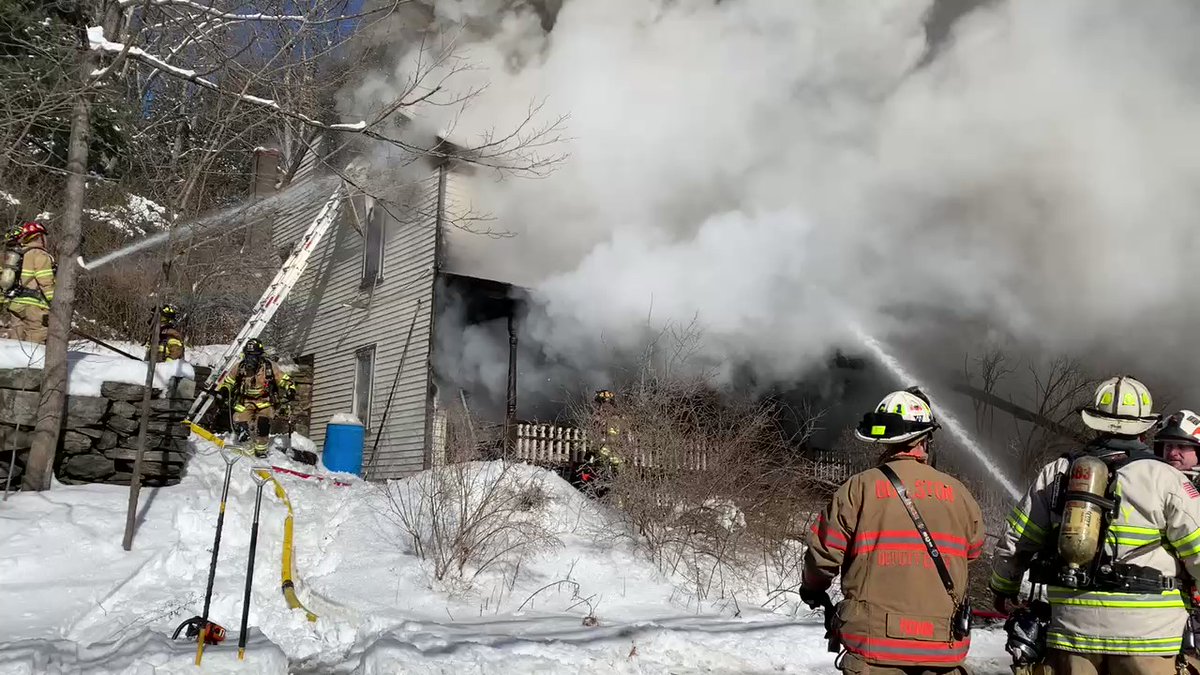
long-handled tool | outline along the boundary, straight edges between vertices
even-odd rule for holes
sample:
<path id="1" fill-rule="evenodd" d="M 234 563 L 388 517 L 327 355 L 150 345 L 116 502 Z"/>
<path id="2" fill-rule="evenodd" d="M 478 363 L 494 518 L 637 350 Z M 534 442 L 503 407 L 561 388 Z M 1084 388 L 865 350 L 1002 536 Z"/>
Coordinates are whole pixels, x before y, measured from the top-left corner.
<path id="1" fill-rule="evenodd" d="M 188 638 L 197 638 L 198 642 L 196 664 L 200 664 L 205 644 L 218 644 L 225 639 L 226 632 L 224 628 L 208 620 L 219 554 L 219 550 L 227 501 L 233 466 L 239 460 L 239 455 L 220 447 L 220 453 L 226 464 L 209 572 L 202 613 L 183 622 L 175 630 L 172 638 L 178 638 L 180 632 L 185 630 Z"/>
<path id="2" fill-rule="evenodd" d="M 247 639 L 248 621 L 254 572 L 254 566 L 263 488 L 269 477 L 269 468 L 256 467 L 251 470 L 251 475 L 256 485 L 256 496 L 248 556 L 248 562 L 242 616 L 238 644 L 238 659 L 243 661 Z"/>

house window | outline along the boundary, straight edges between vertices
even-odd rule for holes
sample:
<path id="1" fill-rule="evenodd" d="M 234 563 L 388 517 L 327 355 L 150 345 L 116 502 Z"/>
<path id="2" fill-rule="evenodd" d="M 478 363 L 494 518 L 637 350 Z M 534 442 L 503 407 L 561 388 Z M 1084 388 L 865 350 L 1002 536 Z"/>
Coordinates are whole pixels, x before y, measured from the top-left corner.
<path id="1" fill-rule="evenodd" d="M 356 350 L 355 357 L 356 361 L 354 385 L 354 393 L 352 413 L 363 423 L 364 427 L 370 428 L 373 392 L 373 382 L 375 354 L 375 344 Z"/>
<path id="2" fill-rule="evenodd" d="M 385 214 L 382 208 L 371 208 L 366 219 L 364 242 L 364 253 L 362 271 L 362 287 L 368 287 L 373 286 L 382 280 L 382 272 L 384 241 L 383 231 Z"/>

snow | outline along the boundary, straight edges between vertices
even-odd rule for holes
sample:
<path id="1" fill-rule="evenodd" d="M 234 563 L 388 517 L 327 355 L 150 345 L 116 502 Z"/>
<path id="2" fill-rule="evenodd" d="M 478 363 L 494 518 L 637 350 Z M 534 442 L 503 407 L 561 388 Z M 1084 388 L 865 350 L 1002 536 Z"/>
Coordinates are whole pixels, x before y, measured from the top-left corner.
<path id="1" fill-rule="evenodd" d="M 362 426 L 361 421 L 351 413 L 336 413 L 331 419 L 329 423 L 331 424 L 352 425 Z"/>
<path id="2" fill-rule="evenodd" d="M 213 368 L 221 364 L 222 356 L 228 345 L 220 344 L 213 345 L 186 345 L 185 360 L 194 366 Z M 70 342 L 70 351 L 76 352 L 105 355 L 117 355 L 113 351 L 86 339 L 75 339 Z M 146 345 L 122 340 L 104 340 L 107 344 L 133 355 L 143 356 L 146 350 Z"/>
<path id="3" fill-rule="evenodd" d="M 275 22 L 308 23 L 314 19 L 303 15 L 281 15 L 257 13 L 251 14 L 243 14 L 229 13 L 188 0 L 126 0 L 120 0 L 119 5 L 128 6 L 144 3 L 148 5 L 163 6 L 169 5 L 175 7 L 188 9 L 202 14 L 206 16 L 224 21 Z"/>
<path id="4" fill-rule="evenodd" d="M 413 540 L 397 523 L 386 496 L 415 495 L 428 472 L 383 487 L 352 478 L 344 485 L 276 473 L 295 509 L 296 584 L 300 600 L 320 618 L 311 624 L 299 610 L 287 610 L 279 588 L 284 507 L 270 489 L 264 490 L 249 621 L 249 648 L 244 663 L 235 657 L 255 490 L 246 460 L 234 466 L 210 618 L 230 629 L 226 644 L 205 650 L 203 673 L 347 672 L 364 673 L 835 673 L 819 616 L 805 611 L 793 616 L 770 613 L 747 599 L 739 611 L 686 600 L 677 581 L 660 573 L 616 528 L 607 511 L 549 472 L 519 464 L 506 475 L 542 490 L 545 502 L 526 516 L 552 531 L 561 543 L 524 558 L 515 576 L 505 567 L 479 574 L 472 587 L 432 580 L 429 565 L 413 555 Z M 128 489 L 104 485 L 56 486 L 49 493 L 15 493 L 0 511 L 0 587 L 0 672 L 195 673 L 193 643 L 168 639 L 176 624 L 200 612 L 224 467 L 215 447 L 193 438 L 196 454 L 179 486 L 143 489 L 140 525 L 130 553 L 120 549 Z M 969 665 L 979 674 L 1008 673 L 1000 632 L 977 629 Z M 501 463 L 467 464 L 468 484 L 479 485 L 504 474 Z M 308 474 L 319 471 L 272 453 L 269 463 Z M 598 626 L 582 625 L 588 606 L 593 606 Z"/>
<path id="5" fill-rule="evenodd" d="M 3 202 L 11 206 L 19 206 L 21 202 L 14 196 L 6 191 L 0 190 L 0 202 Z"/>
<path id="6" fill-rule="evenodd" d="M 84 213 L 93 221 L 103 223 L 124 234 L 132 236 L 144 236 L 153 231 L 160 231 L 170 228 L 171 217 L 166 207 L 144 197 L 134 194 L 127 194 L 126 204 L 96 209 L 84 209 Z"/>
<path id="7" fill-rule="evenodd" d="M 116 354 L 72 350 L 68 352 L 69 393 L 78 396 L 100 396 L 102 383 L 106 381 L 134 384 L 145 384 L 148 365 L 143 361 L 130 359 Z M 23 368 L 42 369 L 44 364 L 44 349 L 42 345 L 7 339 L 0 339 L 0 368 L 8 369 Z M 165 389 L 172 377 L 195 379 L 194 369 L 185 360 L 156 364 L 155 386 Z M 138 355 L 144 348 L 131 346 L 132 354 Z"/>
<path id="8" fill-rule="evenodd" d="M 87 29 L 90 49 L 115 53 L 124 53 L 131 57 L 137 58 L 162 71 L 207 85 L 211 88 L 216 88 L 215 84 L 196 75 L 195 71 L 174 66 L 153 55 L 149 54 L 140 48 L 110 41 L 105 37 L 103 27 L 94 26 Z M 99 68 L 89 74 L 94 78 L 100 78 L 107 74 L 107 68 Z"/>
<path id="9" fill-rule="evenodd" d="M 197 366 L 212 368 L 216 368 L 223 365 L 222 358 L 228 345 L 219 344 L 221 345 L 205 345 L 193 346 L 189 345 L 186 347 L 185 356 L 186 360 Z"/>

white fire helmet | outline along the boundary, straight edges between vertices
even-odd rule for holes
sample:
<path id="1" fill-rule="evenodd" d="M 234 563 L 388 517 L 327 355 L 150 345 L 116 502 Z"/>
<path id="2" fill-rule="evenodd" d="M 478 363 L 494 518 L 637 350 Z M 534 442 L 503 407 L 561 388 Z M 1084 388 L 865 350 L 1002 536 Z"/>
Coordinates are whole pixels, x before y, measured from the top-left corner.
<path id="1" fill-rule="evenodd" d="M 884 444 L 900 444 L 909 443 L 931 434 L 938 428 L 929 401 L 915 388 L 893 392 L 885 397 L 874 411 L 865 415 L 855 431 L 855 436 L 862 441 Z"/>
<path id="2" fill-rule="evenodd" d="M 1080 411 L 1084 424 L 1093 429 L 1098 431 L 1128 436 L 1137 436 L 1151 429 L 1158 421 L 1161 416 L 1152 414 L 1152 398 L 1146 386 L 1139 381 L 1129 376 L 1118 376 L 1101 383 L 1095 392 L 1092 405 L 1085 407 Z"/>
<path id="3" fill-rule="evenodd" d="M 1166 419 L 1154 439 L 1155 454 L 1162 455 L 1166 445 L 1187 445 L 1195 448 L 1200 446 L 1200 415 L 1190 410 L 1181 410 Z"/>

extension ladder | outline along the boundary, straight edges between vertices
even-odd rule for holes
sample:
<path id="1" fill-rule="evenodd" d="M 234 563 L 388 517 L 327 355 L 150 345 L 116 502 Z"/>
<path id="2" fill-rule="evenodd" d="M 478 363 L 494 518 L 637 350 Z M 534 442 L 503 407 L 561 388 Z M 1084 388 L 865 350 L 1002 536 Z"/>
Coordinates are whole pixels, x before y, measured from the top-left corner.
<path id="1" fill-rule="evenodd" d="M 214 400 L 215 387 L 229 375 L 239 360 L 246 343 L 261 334 L 303 273 L 316 247 L 337 219 L 343 198 L 344 183 L 339 185 L 325 203 L 299 242 L 256 304 L 249 319 L 233 341 L 222 353 L 219 368 L 215 368 L 209 376 L 203 388 L 198 393 L 184 423 L 194 430 L 198 430 L 198 424 Z"/>

